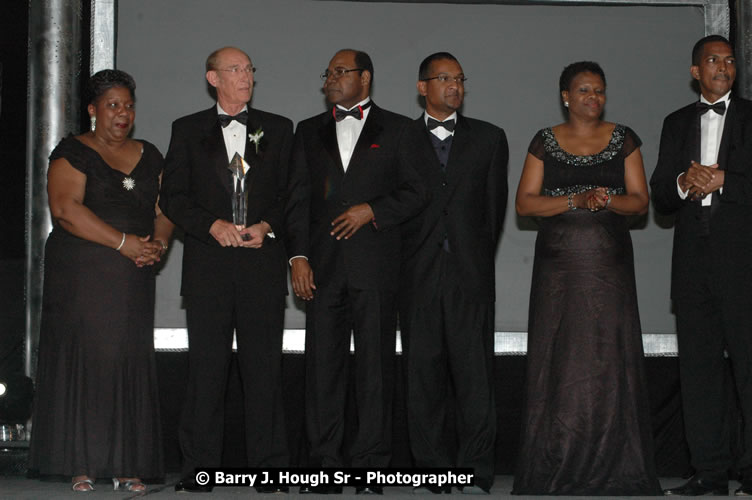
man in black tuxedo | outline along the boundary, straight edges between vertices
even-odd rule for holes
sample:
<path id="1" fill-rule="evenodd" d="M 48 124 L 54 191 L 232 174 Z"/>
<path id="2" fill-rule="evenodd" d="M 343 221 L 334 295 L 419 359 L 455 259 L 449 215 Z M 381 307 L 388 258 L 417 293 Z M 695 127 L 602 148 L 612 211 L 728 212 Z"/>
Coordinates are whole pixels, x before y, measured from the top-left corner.
<path id="1" fill-rule="evenodd" d="M 431 201 L 425 210 L 402 225 L 403 245 L 400 297 L 400 327 L 407 360 L 407 402 L 411 451 L 418 467 L 470 467 L 475 469 L 475 488 L 465 488 L 463 492 L 488 493 L 494 478 L 495 415 L 493 385 L 495 280 L 494 275 L 495 252 L 502 228 L 508 195 L 507 176 L 508 146 L 504 131 L 497 126 L 458 114 L 463 102 L 465 76 L 457 59 L 448 52 L 429 55 L 420 65 L 417 90 L 425 99 L 425 113 L 411 124 L 406 134 L 405 148 L 429 189 Z M 450 379 L 457 404 L 458 453 L 456 459 L 451 457 L 442 435 L 447 412 L 446 399 Z"/>
<path id="2" fill-rule="evenodd" d="M 670 114 L 664 122 L 657 165 L 651 179 L 654 206 L 660 213 L 676 213 L 672 263 L 671 296 L 677 320 L 681 388 L 686 434 L 695 475 L 687 484 L 664 491 L 670 495 L 728 494 L 728 470 L 735 464 L 744 479 L 736 495 L 752 495 L 752 306 L 752 231 L 752 103 L 731 93 L 736 71 L 733 48 L 724 37 L 710 36 L 699 40 L 693 49 L 691 75 L 699 84 L 701 99 Z M 727 409 L 724 349 L 730 357 L 739 403 L 745 423 L 743 455 L 734 464 L 729 439 L 730 420 Z"/>
<path id="3" fill-rule="evenodd" d="M 206 62 L 206 79 L 216 92 L 217 104 L 208 109 L 176 120 L 173 124 L 162 187 L 160 207 L 185 233 L 181 292 L 186 306 L 189 343 L 189 380 L 179 431 L 183 460 L 183 480 L 176 485 L 176 490 L 203 491 L 210 489 L 196 484 L 193 478 L 194 467 L 220 467 L 222 454 L 225 390 L 232 351 L 233 330 L 237 337 L 239 366 L 244 396 L 246 450 L 249 467 L 276 467 L 288 465 L 289 460 L 282 409 L 281 382 L 282 329 L 286 293 L 286 259 L 282 239 L 287 166 L 292 142 L 292 121 L 283 117 L 250 108 L 255 70 L 248 55 L 236 48 L 226 47 L 211 53 Z M 247 194 L 247 228 L 233 224 L 231 193 L 238 182 L 244 183 Z M 236 151 L 244 158 L 249 168 L 242 181 L 227 168 Z"/>
<path id="4" fill-rule="evenodd" d="M 354 369 L 358 430 L 349 454 L 352 467 L 386 467 L 391 457 L 391 422 L 395 349 L 396 301 L 401 243 L 398 225 L 421 209 L 425 202 L 425 191 L 413 168 L 398 157 L 403 131 L 410 120 L 378 107 L 369 97 L 374 72 L 370 57 L 363 52 L 347 49 L 336 53 L 322 76 L 326 98 L 333 108 L 298 124 L 292 155 L 287 214 L 287 232 L 293 291 L 306 302 L 306 424 L 313 462 L 322 467 L 342 467 L 344 463 L 342 446 L 351 330 L 355 341 Z M 341 488 L 319 487 L 314 492 L 341 492 Z"/>

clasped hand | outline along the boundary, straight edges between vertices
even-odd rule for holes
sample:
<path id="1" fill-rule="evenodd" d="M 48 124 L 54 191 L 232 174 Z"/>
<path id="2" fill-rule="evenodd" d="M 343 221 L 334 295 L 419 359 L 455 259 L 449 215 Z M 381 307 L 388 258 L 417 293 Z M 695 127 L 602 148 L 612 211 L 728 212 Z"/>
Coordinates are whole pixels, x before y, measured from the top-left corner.
<path id="1" fill-rule="evenodd" d="M 694 161 L 692 161 L 689 169 L 680 178 L 680 186 L 682 190 L 688 192 L 688 198 L 692 201 L 703 198 L 708 194 L 716 191 L 723 186 L 724 176 L 724 172 L 718 169 L 718 163 L 708 166 L 702 165 Z"/>
<path id="2" fill-rule="evenodd" d="M 151 236 L 139 236 L 127 234 L 126 238 L 120 251 L 122 255 L 131 260 L 139 267 L 149 266 L 159 262 L 164 251 L 162 244 L 157 241 L 151 241 Z"/>
<path id="3" fill-rule="evenodd" d="M 268 223 L 262 221 L 256 224 L 246 227 L 237 226 L 228 221 L 217 219 L 210 228 L 209 232 L 222 247 L 228 247 L 261 248 L 265 237 L 271 228 Z M 243 238 L 247 236 L 248 240 Z"/>
<path id="4" fill-rule="evenodd" d="M 581 209 L 585 208 L 593 212 L 606 208 L 608 204 L 610 196 L 605 187 L 597 187 L 575 195 L 573 201 L 575 207 Z"/>

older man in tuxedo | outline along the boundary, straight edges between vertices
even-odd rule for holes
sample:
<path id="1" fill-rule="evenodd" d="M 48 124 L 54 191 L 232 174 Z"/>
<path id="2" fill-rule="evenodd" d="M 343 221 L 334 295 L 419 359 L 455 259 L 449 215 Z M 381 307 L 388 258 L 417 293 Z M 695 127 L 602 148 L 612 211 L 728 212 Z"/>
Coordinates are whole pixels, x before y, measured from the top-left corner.
<path id="1" fill-rule="evenodd" d="M 291 164 L 287 224 L 292 284 L 295 294 L 306 301 L 306 424 L 314 465 L 328 467 L 343 467 L 343 440 L 350 334 L 354 334 L 355 354 L 352 360 L 355 384 L 357 416 L 357 432 L 349 454 L 352 467 L 386 467 L 391 459 L 391 423 L 395 354 L 396 297 L 401 249 L 401 239 L 398 225 L 422 209 L 425 193 L 414 169 L 400 159 L 401 139 L 409 119 L 380 108 L 369 98 L 374 71 L 370 57 L 364 52 L 346 49 L 336 53 L 323 74 L 325 95 L 332 108 L 299 124 L 296 131 Z M 319 486 L 301 492 L 338 493 L 342 488 Z M 357 493 L 381 493 L 380 487 L 356 489 Z"/>
<path id="2" fill-rule="evenodd" d="M 488 493 L 494 478 L 494 455 L 496 420 L 493 387 L 495 269 L 495 252 L 503 224 L 508 193 L 507 178 L 508 145 L 504 131 L 497 126 L 458 114 L 464 99 L 464 72 L 456 58 L 448 52 L 429 55 L 420 65 L 417 91 L 425 100 L 425 111 L 406 131 L 405 150 L 428 187 L 431 201 L 425 210 L 402 225 L 403 245 L 400 298 L 400 326 L 406 353 L 408 422 L 411 448 L 417 467 L 470 467 L 475 469 L 475 486 L 462 492 Z M 446 398 L 451 381 L 457 403 L 458 457 L 451 457 L 442 435 L 447 414 Z M 439 493 L 437 488 L 427 485 L 426 489 Z"/>
<path id="3" fill-rule="evenodd" d="M 180 118 L 174 122 L 167 156 L 160 203 L 162 209 L 185 233 L 181 292 L 186 306 L 189 343 L 189 380 L 179 431 L 180 444 L 183 455 L 183 479 L 174 488 L 179 491 L 210 491 L 210 487 L 197 484 L 192 476 L 195 467 L 220 467 L 222 454 L 225 391 L 232 352 L 233 331 L 237 337 L 239 366 L 244 396 L 246 450 L 248 467 L 276 467 L 288 465 L 289 458 L 282 412 L 281 385 L 282 333 L 286 288 L 286 259 L 282 239 L 286 171 L 293 137 L 291 120 L 280 116 L 250 108 L 255 70 L 248 55 L 235 47 L 226 47 L 211 53 L 206 62 L 206 80 L 216 92 L 217 103 L 208 109 Z M 232 194 L 242 184 L 246 193 L 246 227 L 233 220 Z M 247 170 L 244 178 L 227 168 L 236 153 L 245 159 Z M 261 492 L 283 491 L 278 488 L 258 487 Z"/>
<path id="4" fill-rule="evenodd" d="M 752 306 L 752 231 L 752 102 L 736 97 L 731 90 L 737 72 L 733 48 L 725 38 L 714 35 L 699 40 L 693 49 L 690 73 L 700 86 L 700 100 L 673 112 L 664 121 L 657 166 L 651 179 L 654 206 L 659 212 L 676 215 L 673 250 L 671 295 L 677 320 L 681 387 L 686 435 L 696 475 L 684 485 L 664 491 L 670 495 L 728 494 L 728 471 L 733 465 L 741 472 L 743 481 L 736 495 L 752 495 Z M 728 412 L 724 349 L 730 358 L 740 408 L 744 419 L 743 455 L 732 457 L 729 440 L 731 421 Z"/>

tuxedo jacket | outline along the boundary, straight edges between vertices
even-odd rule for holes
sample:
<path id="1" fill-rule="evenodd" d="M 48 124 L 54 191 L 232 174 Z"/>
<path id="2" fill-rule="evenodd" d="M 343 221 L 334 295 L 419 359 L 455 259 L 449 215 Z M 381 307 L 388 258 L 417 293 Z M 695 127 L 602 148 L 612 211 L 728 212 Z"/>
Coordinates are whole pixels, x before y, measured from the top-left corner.
<path id="1" fill-rule="evenodd" d="M 323 287 L 338 272 L 345 272 L 348 285 L 359 289 L 397 290 L 401 243 L 399 224 L 419 211 L 426 203 L 426 192 L 414 168 L 400 156 L 402 136 L 409 121 L 406 117 L 384 110 L 373 103 L 345 172 L 341 161 L 336 134 L 336 123 L 330 110 L 299 123 L 296 131 L 290 168 L 289 197 L 287 208 L 287 243 L 289 256 L 307 256 L 314 273 L 314 283 Z M 373 222 L 363 226 L 349 239 L 336 240 L 331 234 L 331 222 L 350 207 L 367 202 L 375 213 Z"/>
<path id="2" fill-rule="evenodd" d="M 402 225 L 403 243 L 402 288 L 403 296 L 417 302 L 430 300 L 432 291 L 438 289 L 440 259 L 446 237 L 451 252 L 448 257 L 462 277 L 461 288 L 466 299 L 473 302 L 493 302 L 495 298 L 495 254 L 505 215 L 508 192 L 507 176 L 508 146 L 504 130 L 486 122 L 458 115 L 446 169 L 442 169 L 430 138 L 423 116 L 411 123 L 406 134 L 405 151 L 410 157 L 409 162 L 415 165 L 430 194 L 430 202 L 425 210 Z"/>
<path id="3" fill-rule="evenodd" d="M 725 171 L 723 192 L 715 191 L 713 196 L 718 198 L 711 211 L 709 240 L 712 256 L 705 255 L 697 244 L 702 232 L 700 201 L 682 200 L 677 191 L 677 177 L 688 169 L 692 160 L 700 162 L 699 116 L 693 103 L 669 115 L 663 123 L 658 161 L 650 182 L 654 206 L 659 213 L 676 214 L 672 263 L 672 299 L 681 298 L 696 273 L 692 270 L 700 259 L 713 258 L 713 274 L 732 293 L 750 293 L 752 284 L 752 102 L 733 95 L 727 113 L 718 158 L 719 168 Z"/>
<path id="4" fill-rule="evenodd" d="M 293 135 L 292 122 L 287 118 L 254 109 L 248 108 L 247 135 L 262 129 L 263 133 L 257 153 L 254 145 L 247 136 L 244 158 L 250 167 L 245 179 L 245 188 L 248 193 L 246 222 L 248 226 L 264 220 L 269 224 L 276 237 L 266 237 L 261 249 L 222 247 L 209 233 L 210 226 L 218 219 L 232 221 L 232 174 L 228 167 L 229 163 L 216 105 L 210 109 L 180 118 L 173 123 L 171 141 L 166 157 L 160 197 L 160 207 L 166 216 L 185 231 L 181 294 L 186 295 L 212 295 L 232 290 L 234 280 L 241 279 L 256 283 L 272 292 L 287 293 L 286 280 L 286 258 L 282 240 L 284 229 L 284 198 L 288 164 Z"/>

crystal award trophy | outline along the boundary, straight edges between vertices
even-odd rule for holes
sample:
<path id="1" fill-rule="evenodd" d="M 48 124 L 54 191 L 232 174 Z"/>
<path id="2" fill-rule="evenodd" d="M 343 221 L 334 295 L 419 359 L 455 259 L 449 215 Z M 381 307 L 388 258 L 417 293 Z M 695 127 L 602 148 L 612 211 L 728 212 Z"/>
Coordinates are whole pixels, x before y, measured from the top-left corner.
<path id="1" fill-rule="evenodd" d="M 232 206 L 233 218 L 233 224 L 239 229 L 246 228 L 247 196 L 248 186 L 245 185 L 244 179 L 248 169 L 248 164 L 244 162 L 243 158 L 236 152 L 227 168 L 232 172 L 233 176 Z M 250 235 L 243 235 L 244 239 L 250 239 Z"/>

